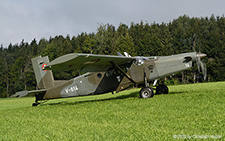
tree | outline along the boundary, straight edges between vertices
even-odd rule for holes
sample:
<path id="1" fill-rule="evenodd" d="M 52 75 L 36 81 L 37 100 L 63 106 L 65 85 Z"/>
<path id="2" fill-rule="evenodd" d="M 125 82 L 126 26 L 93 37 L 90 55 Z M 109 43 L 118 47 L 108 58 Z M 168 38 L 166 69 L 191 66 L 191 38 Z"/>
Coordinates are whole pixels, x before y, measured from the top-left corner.
<path id="1" fill-rule="evenodd" d="M 128 30 L 125 35 L 125 36 L 122 34 L 119 36 L 116 42 L 115 48 L 113 52 L 114 52 L 115 55 L 117 52 L 126 52 L 133 56 L 134 55 L 136 55 L 135 48 L 134 50 L 134 45 L 132 37 L 130 36 L 129 35 Z"/>
<path id="2" fill-rule="evenodd" d="M 4 63 L 4 59 L 3 61 L 2 57 L 0 57 L 0 81 L 1 79 L 0 84 L 0 97 L 4 97 L 5 96 L 5 92 L 4 92 L 6 88 L 5 78 L 6 74 L 6 67 Z"/>
<path id="3" fill-rule="evenodd" d="M 42 51 L 41 55 L 44 56 L 48 56 L 50 61 L 51 60 L 52 60 L 56 58 L 57 57 L 56 46 L 53 44 L 55 43 L 51 43 L 47 45 L 46 49 Z"/>
<path id="4" fill-rule="evenodd" d="M 17 58 L 15 62 L 10 69 L 10 73 L 11 89 L 12 93 L 15 93 L 16 91 L 20 91 L 24 89 L 26 89 L 26 82 L 25 84 L 23 83 L 27 81 L 24 80 L 24 62 L 25 58 L 22 56 L 18 58 Z"/>
<path id="5" fill-rule="evenodd" d="M 112 54 L 115 47 L 116 41 L 116 34 L 115 27 L 111 25 L 107 24 L 108 25 L 100 25 L 97 30 L 96 37 L 95 35 L 97 54 Z"/>
<path id="6" fill-rule="evenodd" d="M 83 51 L 81 52 L 85 53 L 89 53 L 92 54 L 97 52 L 96 49 L 96 41 L 93 39 L 89 37 L 91 36 L 88 36 L 85 40 L 83 46 Z"/>

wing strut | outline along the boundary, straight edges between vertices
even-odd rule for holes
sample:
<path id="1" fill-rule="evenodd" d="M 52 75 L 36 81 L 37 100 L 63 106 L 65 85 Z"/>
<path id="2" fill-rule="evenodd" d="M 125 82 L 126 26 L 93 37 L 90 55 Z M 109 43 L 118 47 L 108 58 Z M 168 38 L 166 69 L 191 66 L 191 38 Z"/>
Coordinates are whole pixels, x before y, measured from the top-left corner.
<path id="1" fill-rule="evenodd" d="M 144 81 L 145 87 L 149 87 L 149 83 L 147 82 L 147 78 L 145 68 L 143 68 L 144 74 Z"/>
<path id="2" fill-rule="evenodd" d="M 116 69 L 123 74 L 124 74 L 125 77 L 129 80 L 136 85 L 137 83 L 126 73 L 117 65 L 112 61 L 110 61 L 110 62 L 115 69 Z"/>

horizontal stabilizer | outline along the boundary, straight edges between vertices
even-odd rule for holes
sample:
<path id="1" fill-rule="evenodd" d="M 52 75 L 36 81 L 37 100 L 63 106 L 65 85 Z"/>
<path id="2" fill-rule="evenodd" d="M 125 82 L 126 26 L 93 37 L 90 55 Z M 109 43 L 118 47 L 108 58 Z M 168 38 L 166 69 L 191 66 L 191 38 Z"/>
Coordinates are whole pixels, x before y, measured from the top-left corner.
<path id="1" fill-rule="evenodd" d="M 39 90 L 27 91 L 28 90 L 18 92 L 11 96 L 9 97 L 26 97 L 24 96 L 35 94 L 44 93 L 48 90 L 44 89 L 43 90 Z"/>

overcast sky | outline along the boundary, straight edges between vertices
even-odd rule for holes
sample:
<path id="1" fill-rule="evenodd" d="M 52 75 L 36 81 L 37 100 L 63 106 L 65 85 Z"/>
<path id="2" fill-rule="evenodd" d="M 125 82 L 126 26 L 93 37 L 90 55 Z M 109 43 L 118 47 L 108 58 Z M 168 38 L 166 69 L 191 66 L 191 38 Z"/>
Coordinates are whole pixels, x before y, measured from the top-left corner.
<path id="1" fill-rule="evenodd" d="M 30 43 L 35 37 L 38 41 L 42 38 L 49 39 L 50 36 L 62 35 L 66 37 L 69 33 L 70 37 L 75 36 L 84 32 L 90 33 L 96 31 L 100 24 L 111 24 L 117 27 L 121 22 L 130 25 L 131 22 L 140 23 L 140 21 L 151 23 L 155 22 L 160 23 L 164 22 L 167 23 L 185 14 L 191 17 L 209 17 L 213 14 L 216 16 L 222 16 L 225 12 L 225 0 L 0 0 L 0 43 L 6 48 L 10 43 L 14 44 L 19 43 L 23 40 Z"/>

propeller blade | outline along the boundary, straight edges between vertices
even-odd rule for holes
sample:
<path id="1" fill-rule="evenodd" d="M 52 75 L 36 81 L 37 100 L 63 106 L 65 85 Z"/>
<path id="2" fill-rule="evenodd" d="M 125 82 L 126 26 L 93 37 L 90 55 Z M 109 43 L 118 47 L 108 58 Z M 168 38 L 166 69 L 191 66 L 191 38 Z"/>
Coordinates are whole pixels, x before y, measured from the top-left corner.
<path id="1" fill-rule="evenodd" d="M 199 56 L 196 56 L 196 62 L 199 73 L 200 71 L 201 61 Z"/>
<path id="2" fill-rule="evenodd" d="M 201 61 L 201 57 L 202 58 L 208 55 L 201 53 L 197 53 L 196 56 L 196 61 L 197 67 L 199 72 L 202 72 L 204 80 L 206 80 L 207 75 L 207 71 L 206 64 Z"/>
<path id="3" fill-rule="evenodd" d="M 203 62 L 201 61 L 200 62 L 200 66 L 203 73 L 204 67 Z"/>
<path id="4" fill-rule="evenodd" d="M 201 61 L 200 62 L 201 69 L 203 76 L 204 80 L 206 80 L 207 75 L 207 71 L 206 64 Z"/>
<path id="5" fill-rule="evenodd" d="M 203 72 L 204 80 L 206 80 L 207 74 L 207 72 L 206 63 L 203 63 L 203 69 L 204 67 Z"/>

